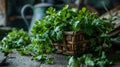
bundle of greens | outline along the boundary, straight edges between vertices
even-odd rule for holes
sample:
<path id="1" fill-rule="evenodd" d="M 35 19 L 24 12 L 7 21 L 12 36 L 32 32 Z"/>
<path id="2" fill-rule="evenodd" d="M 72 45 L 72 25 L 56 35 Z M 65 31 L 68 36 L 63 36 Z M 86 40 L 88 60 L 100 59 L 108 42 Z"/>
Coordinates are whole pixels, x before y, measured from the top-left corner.
<path id="1" fill-rule="evenodd" d="M 78 58 L 79 62 L 82 64 L 86 65 L 88 67 L 107 67 L 105 66 L 109 65 L 113 63 L 111 60 L 107 59 L 107 57 L 104 51 L 100 53 L 102 54 L 99 56 L 93 56 L 93 54 L 85 54 L 82 56 Z"/>
<path id="2" fill-rule="evenodd" d="M 9 32 L 7 36 L 2 39 L 0 46 L 0 50 L 3 52 L 9 53 L 12 52 L 13 49 L 18 49 L 23 48 L 30 44 L 31 43 L 30 38 L 27 33 L 28 32 L 26 32 L 21 29 L 21 30 L 14 29 L 10 32 Z"/>
<path id="3" fill-rule="evenodd" d="M 107 44 L 107 45 L 110 44 L 110 38 L 107 36 L 107 32 L 110 32 L 114 28 L 114 24 L 106 20 L 106 19 L 103 18 L 101 19 L 96 15 L 94 13 L 92 13 L 89 11 L 86 8 L 83 7 L 81 10 L 75 9 L 75 8 L 70 9 L 68 8 L 70 6 L 66 5 L 63 9 L 57 11 L 57 10 L 51 7 L 46 12 L 48 15 L 46 17 L 44 17 L 44 19 L 36 21 L 34 24 L 33 28 L 33 27 L 31 32 L 33 33 L 34 36 L 36 36 L 34 37 L 34 40 L 32 40 L 37 42 L 33 42 L 35 44 L 40 47 L 40 49 L 38 48 L 37 49 L 39 49 L 38 51 L 38 53 L 46 53 L 46 51 L 50 51 L 51 52 L 52 50 L 48 50 L 48 48 L 51 48 L 52 49 L 52 47 L 51 46 L 53 42 L 62 42 L 63 39 L 64 37 L 63 37 L 64 34 L 63 34 L 64 31 L 83 31 L 90 41 L 90 44 L 91 45 L 90 48 L 92 48 L 93 49 L 93 51 L 98 51 L 100 55 L 101 51 L 103 50 L 103 44 Z M 42 48 L 42 52 L 41 51 L 39 51 L 41 49 L 41 47 L 44 47 L 44 49 Z M 102 42 L 99 44 L 95 42 Z M 44 47 L 45 45 L 46 47 Z M 45 51 L 45 52 L 44 52 Z"/>
<path id="4" fill-rule="evenodd" d="M 53 52 L 52 43 L 55 42 L 62 42 L 63 38 L 63 32 L 66 31 L 83 31 L 88 38 L 90 39 L 91 43 L 90 42 L 92 48 L 96 51 L 99 51 L 100 54 L 102 50 L 102 45 L 95 44 L 97 43 L 94 41 L 99 41 L 104 43 L 105 44 L 109 44 L 110 42 L 109 43 L 110 38 L 107 36 L 106 32 L 110 32 L 114 27 L 114 24 L 110 22 L 106 21 L 106 19 L 101 19 L 96 15 L 93 13 L 92 13 L 85 8 L 83 8 L 80 10 L 74 8 L 70 9 L 68 7 L 70 6 L 66 5 L 63 9 L 59 10 L 55 10 L 54 8 L 50 7 L 46 12 L 48 15 L 41 20 L 36 21 L 33 26 L 31 31 L 33 35 L 32 37 L 28 36 L 28 35 L 25 31 L 21 30 L 16 30 L 15 28 L 12 32 L 8 33 L 8 35 L 2 39 L 1 43 L 0 48 L 3 52 L 12 52 L 13 49 L 17 49 L 22 55 L 32 55 L 33 57 L 33 59 L 45 61 L 43 62 L 48 63 L 53 63 L 53 59 L 52 57 L 48 57 L 47 55 Z M 94 39 L 95 38 L 91 38 L 95 36 L 96 34 L 96 38 Z M 95 40 L 96 39 L 98 40 Z M 45 59 L 46 58 L 48 59 Z"/>

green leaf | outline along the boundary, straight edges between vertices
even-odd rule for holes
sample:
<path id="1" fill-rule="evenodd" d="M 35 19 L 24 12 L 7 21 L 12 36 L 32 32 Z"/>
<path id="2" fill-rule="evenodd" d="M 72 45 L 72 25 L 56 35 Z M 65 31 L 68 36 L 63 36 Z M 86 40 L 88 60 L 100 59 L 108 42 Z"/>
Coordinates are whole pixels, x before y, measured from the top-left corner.
<path id="1" fill-rule="evenodd" d="M 47 56 L 44 54 L 40 55 L 37 55 L 32 58 L 35 59 L 39 61 L 41 60 L 45 60 Z"/>
<path id="2" fill-rule="evenodd" d="M 85 61 L 85 65 L 88 67 L 94 67 L 95 63 L 94 62 L 91 58 L 86 58 Z"/>
<path id="3" fill-rule="evenodd" d="M 82 9 L 82 12 L 86 12 L 86 8 L 84 6 Z"/>
<path id="4" fill-rule="evenodd" d="M 106 57 L 104 50 L 102 53 L 101 59 L 105 59 Z"/>
<path id="5" fill-rule="evenodd" d="M 99 67 L 105 67 L 105 62 L 103 61 L 98 61 L 97 64 Z"/>
<path id="6" fill-rule="evenodd" d="M 97 46 L 95 50 L 96 51 L 101 51 L 103 47 L 101 46 Z"/>
<path id="7" fill-rule="evenodd" d="M 66 6 L 62 9 L 64 10 L 68 9 L 69 5 L 64 5 Z"/>
<path id="8" fill-rule="evenodd" d="M 45 12 L 48 14 L 53 14 L 55 10 L 53 7 L 52 7 L 48 8 L 49 9 Z"/>
<path id="9" fill-rule="evenodd" d="M 48 58 L 45 60 L 46 65 L 47 64 L 53 64 L 53 62 L 54 58 L 52 57 Z"/>
<path id="10" fill-rule="evenodd" d="M 107 37 L 109 36 L 105 33 L 103 33 L 99 36 L 102 37 Z"/>
<path id="11" fill-rule="evenodd" d="M 63 38 L 62 33 L 63 35 L 62 31 L 58 31 L 60 32 L 57 32 L 57 37 L 56 35 L 57 39 L 58 40 L 62 40 Z"/>
<path id="12" fill-rule="evenodd" d="M 78 60 L 74 57 L 72 56 L 69 60 L 67 67 L 80 67 Z"/>

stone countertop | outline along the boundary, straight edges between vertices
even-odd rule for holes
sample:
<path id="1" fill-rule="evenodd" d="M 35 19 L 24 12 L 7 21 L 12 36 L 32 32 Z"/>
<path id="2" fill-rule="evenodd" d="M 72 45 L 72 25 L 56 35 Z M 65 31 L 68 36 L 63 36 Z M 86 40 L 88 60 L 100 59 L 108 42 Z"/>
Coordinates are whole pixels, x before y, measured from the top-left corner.
<path id="1" fill-rule="evenodd" d="M 7 64 L 8 62 L 9 64 L 5 66 L 0 66 L 1 67 L 67 67 L 67 65 L 68 61 L 66 60 L 64 55 L 56 54 L 52 54 L 55 59 L 54 58 L 54 63 L 50 65 L 51 64 L 41 64 L 40 62 L 33 60 L 32 61 L 30 56 L 21 56 L 17 53 L 13 53 L 8 55 L 12 58 L 10 58 L 7 60 Z M 120 62 L 116 62 L 113 66 L 109 66 L 112 67 L 120 67 Z M 4 56 L 3 57 L 3 53 L 0 53 L 0 60 L 2 60 Z"/>
<path id="2" fill-rule="evenodd" d="M 8 60 L 7 58 L 7 63 L 9 63 L 9 64 L 4 66 L 0 66 L 1 67 L 66 67 L 67 63 L 67 61 L 63 55 L 53 54 L 52 54 L 55 59 L 54 58 L 54 63 L 52 64 L 41 64 L 40 62 L 33 60 L 32 61 L 30 56 L 20 56 L 19 54 L 15 53 L 11 54 L 9 54 L 10 58 Z M 0 60 L 2 60 L 4 58 L 3 53 L 0 53 Z"/>

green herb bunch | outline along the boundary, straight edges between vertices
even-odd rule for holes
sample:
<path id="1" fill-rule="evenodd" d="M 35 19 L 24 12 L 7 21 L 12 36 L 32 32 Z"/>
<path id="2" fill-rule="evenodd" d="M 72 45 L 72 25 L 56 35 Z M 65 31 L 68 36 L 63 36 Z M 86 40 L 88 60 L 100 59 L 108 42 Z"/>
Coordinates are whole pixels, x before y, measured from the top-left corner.
<path id="1" fill-rule="evenodd" d="M 18 49 L 23 48 L 30 44 L 31 43 L 30 38 L 27 33 L 28 32 L 26 32 L 21 29 L 22 30 L 18 30 L 14 28 L 11 32 L 9 32 L 7 36 L 2 39 L 0 46 L 1 51 L 5 52 L 9 52 L 7 53 L 12 52 L 13 49 Z"/>
<path id="2" fill-rule="evenodd" d="M 82 64 L 86 65 L 88 67 L 104 67 L 108 66 L 113 63 L 110 59 L 108 59 L 104 51 L 102 51 L 100 56 L 95 56 L 92 54 L 85 54 L 82 56 L 78 58 L 78 61 Z"/>
<path id="3" fill-rule="evenodd" d="M 33 41 L 37 41 L 36 40 L 39 42 L 33 42 L 36 43 L 41 47 L 44 47 L 44 50 L 42 50 L 43 54 L 45 50 L 46 51 L 50 51 L 46 49 L 49 47 L 52 48 L 51 46 L 53 42 L 62 42 L 63 38 L 64 38 L 63 36 L 63 32 L 66 31 L 83 31 L 86 35 L 86 36 L 89 40 L 93 39 L 92 42 L 89 43 L 93 45 L 90 46 L 90 48 L 92 47 L 94 51 L 99 51 L 100 54 L 103 49 L 102 45 L 103 43 L 106 44 L 110 44 L 110 39 L 107 35 L 107 32 L 109 32 L 114 28 L 114 24 L 110 22 L 103 18 L 101 19 L 95 14 L 91 12 L 85 8 L 84 7 L 80 10 L 79 10 L 75 8 L 71 8 L 71 10 L 67 4 L 63 9 L 59 10 L 53 9 L 55 8 L 50 7 L 46 12 L 48 15 L 41 20 L 39 20 L 35 22 L 31 32 L 32 32 L 33 36 L 34 35 L 38 37 L 35 37 Z M 95 42 L 95 41 L 100 42 L 101 42 L 100 44 Z M 50 46 L 45 47 L 43 46 L 48 45 Z M 42 40 L 47 40 L 45 41 L 40 41 Z M 41 51 L 39 52 L 41 53 Z"/>
<path id="4" fill-rule="evenodd" d="M 108 21 L 104 19 L 100 19 L 98 16 L 93 13 L 92 13 L 85 8 L 83 8 L 80 10 L 74 9 L 76 8 L 69 9 L 68 6 L 69 5 L 65 6 L 62 10 L 58 10 L 58 11 L 53 8 L 52 7 L 47 10 L 46 12 L 48 15 L 42 20 L 36 21 L 34 27 L 33 25 L 32 33 L 36 35 L 37 34 L 41 35 L 41 37 L 44 33 L 48 32 L 49 35 L 47 36 L 53 41 L 61 41 L 63 38 L 63 32 L 66 31 L 79 31 L 81 30 L 85 32 L 85 34 L 87 34 L 89 36 L 94 36 L 96 33 L 96 35 L 99 34 L 99 35 L 103 33 L 109 32 L 110 31 L 114 28 L 114 24 L 109 22 Z"/>
<path id="5" fill-rule="evenodd" d="M 49 38 L 47 32 L 45 33 L 41 36 L 42 35 L 37 34 L 33 37 L 31 37 L 31 44 L 25 47 L 26 48 L 21 48 L 19 51 L 20 54 L 25 55 L 32 55 L 32 59 L 34 59 L 40 61 L 44 63 L 50 64 L 53 63 L 53 57 L 51 56 L 46 56 L 52 53 L 53 49 L 51 43 L 52 45 L 52 42 Z"/>
<path id="6" fill-rule="evenodd" d="M 70 30 L 71 26 L 71 24 L 69 22 L 71 21 L 72 17 L 77 16 L 77 10 L 69 9 L 68 10 L 68 6 L 66 6 L 61 10 L 57 11 L 53 8 L 52 7 L 48 9 L 49 10 L 45 12 L 48 14 L 50 14 L 46 16 L 43 20 L 40 20 L 34 23 L 36 24 L 33 26 L 32 33 L 36 35 L 37 34 L 41 35 L 42 36 L 45 34 L 43 33 L 47 33 L 49 38 L 53 41 L 61 41 L 63 38 L 63 31 L 66 31 Z"/>

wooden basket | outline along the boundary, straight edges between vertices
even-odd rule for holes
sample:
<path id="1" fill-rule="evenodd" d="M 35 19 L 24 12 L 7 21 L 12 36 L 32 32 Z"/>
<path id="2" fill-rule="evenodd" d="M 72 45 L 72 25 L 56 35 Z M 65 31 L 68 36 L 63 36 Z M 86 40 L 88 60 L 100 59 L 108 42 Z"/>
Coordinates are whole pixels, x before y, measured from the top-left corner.
<path id="1" fill-rule="evenodd" d="M 54 42 L 53 47 L 57 49 L 57 53 L 60 53 L 68 55 L 73 55 L 78 54 L 84 51 L 85 51 L 87 43 L 90 41 L 86 40 L 85 41 L 84 33 L 81 31 L 76 32 L 72 31 L 66 31 L 63 33 L 64 35 L 63 43 L 55 43 Z"/>

